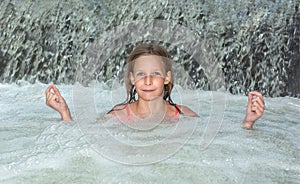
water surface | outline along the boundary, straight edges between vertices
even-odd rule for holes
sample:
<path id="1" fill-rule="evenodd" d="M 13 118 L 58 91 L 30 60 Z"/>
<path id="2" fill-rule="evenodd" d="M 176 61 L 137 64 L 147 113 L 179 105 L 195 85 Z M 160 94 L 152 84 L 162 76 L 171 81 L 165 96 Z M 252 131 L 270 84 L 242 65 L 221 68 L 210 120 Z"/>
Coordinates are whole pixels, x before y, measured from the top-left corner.
<path id="1" fill-rule="evenodd" d="M 196 121 L 185 119 L 181 121 L 195 129 L 186 141 L 179 137 L 185 134 L 183 129 L 174 134 L 177 124 L 162 124 L 152 130 L 140 132 L 114 123 L 84 124 L 84 122 L 65 123 L 60 122 L 58 114 L 45 105 L 44 92 L 47 86 L 43 84 L 33 84 L 21 83 L 21 85 L 11 84 L 0 84 L 0 141 L 0 183 L 157 183 L 287 183 L 298 183 L 300 178 L 299 139 L 299 112 L 300 104 L 298 99 L 288 97 L 274 98 L 266 98 L 266 111 L 262 119 L 257 122 L 254 130 L 247 130 L 240 127 L 244 114 L 247 100 L 246 96 L 233 95 L 225 93 L 226 99 L 226 105 L 223 122 L 215 138 L 208 147 L 203 148 L 200 144 L 210 117 L 211 92 L 183 90 L 185 95 L 183 103 L 194 109 L 202 116 Z M 111 90 L 103 85 L 98 88 L 97 95 L 101 99 L 96 106 L 102 106 L 103 112 L 111 108 L 111 103 L 107 97 Z M 140 155 L 135 155 L 132 148 L 142 144 L 146 147 L 166 139 L 167 135 L 177 135 L 167 140 L 164 149 L 153 146 L 157 149 L 146 150 Z M 97 147 L 99 137 L 107 138 L 107 131 L 119 141 L 132 146 L 114 147 L 114 142 L 106 142 L 110 147 Z M 72 94 L 74 85 L 58 85 L 74 114 L 74 99 Z M 144 158 L 161 158 L 153 164 L 149 163 L 136 165 L 120 163 L 120 161 Z M 196 92 L 200 95 L 197 101 L 193 97 Z M 87 135 L 87 130 L 95 130 L 91 134 Z M 165 153 L 174 148 L 171 154 Z M 106 139 L 110 141 L 114 139 Z"/>

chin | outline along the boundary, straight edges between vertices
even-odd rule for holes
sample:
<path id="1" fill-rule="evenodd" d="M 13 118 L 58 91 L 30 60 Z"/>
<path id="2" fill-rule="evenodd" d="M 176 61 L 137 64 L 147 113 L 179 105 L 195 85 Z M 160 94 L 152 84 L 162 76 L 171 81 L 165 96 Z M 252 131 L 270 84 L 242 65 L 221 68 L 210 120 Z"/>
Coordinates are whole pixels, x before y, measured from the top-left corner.
<path id="1" fill-rule="evenodd" d="M 164 97 L 160 96 L 144 96 L 140 98 L 143 99 L 145 101 L 152 101 L 158 99 L 162 98 L 161 99 Z"/>

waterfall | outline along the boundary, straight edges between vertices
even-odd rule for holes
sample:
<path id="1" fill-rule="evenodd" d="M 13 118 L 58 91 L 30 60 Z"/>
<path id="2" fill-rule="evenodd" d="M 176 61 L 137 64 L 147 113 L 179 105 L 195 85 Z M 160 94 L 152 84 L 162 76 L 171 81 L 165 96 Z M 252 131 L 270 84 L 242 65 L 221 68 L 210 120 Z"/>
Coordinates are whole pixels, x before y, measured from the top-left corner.
<path id="1" fill-rule="evenodd" d="M 290 95 L 291 96 L 300 97 L 300 16 L 298 0 L 284 1 L 252 0 L 254 1 L 218 0 L 208 1 L 204 0 L 172 1 L 155 0 L 151 1 L 141 0 L 100 0 L 71 0 L 63 3 L 58 0 L 48 1 L 22 0 L 5 0 L 0 2 L 0 83 L 17 83 L 21 80 L 46 83 L 76 83 L 79 67 L 87 69 L 93 68 L 95 73 L 92 77 L 103 76 L 100 80 L 106 80 L 118 74 L 123 66 L 127 56 L 135 44 L 131 41 L 157 42 L 165 46 L 171 53 L 175 62 L 183 66 L 190 76 L 196 87 L 205 90 L 214 90 L 209 81 L 221 72 L 225 89 L 234 94 L 245 94 L 253 90 L 261 91 L 264 95 L 273 97 Z M 154 20 L 164 22 L 171 22 L 172 26 L 164 30 L 156 25 L 157 33 L 163 38 L 164 34 L 172 33 L 172 28 L 180 28 L 176 34 L 182 30 L 182 35 L 176 37 L 182 39 L 155 40 L 147 39 L 147 30 L 143 28 L 142 23 L 150 23 Z M 124 31 L 130 32 L 136 28 L 144 30 L 133 39 L 129 40 L 124 36 L 121 41 L 116 42 L 112 33 L 120 34 Z M 93 53 L 88 49 L 96 43 L 104 44 L 106 58 L 98 54 L 102 48 L 97 46 Z M 217 70 L 214 74 L 206 65 L 208 63 L 216 63 Z M 87 54 L 95 55 L 96 59 L 86 58 Z M 199 53 L 192 50 L 201 50 L 201 62 L 199 62 Z M 88 82 L 89 78 L 83 79 L 79 82 Z M 185 40 L 190 42 L 187 48 L 184 42 Z M 127 30 L 128 26 L 132 26 L 132 30 Z M 139 23 L 137 27 L 132 22 Z"/>

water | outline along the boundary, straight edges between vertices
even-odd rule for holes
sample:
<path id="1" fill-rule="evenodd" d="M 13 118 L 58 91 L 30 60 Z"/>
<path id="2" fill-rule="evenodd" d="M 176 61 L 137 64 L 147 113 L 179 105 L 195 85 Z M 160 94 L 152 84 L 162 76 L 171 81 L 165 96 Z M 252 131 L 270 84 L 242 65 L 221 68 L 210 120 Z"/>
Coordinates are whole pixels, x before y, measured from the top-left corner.
<path id="1" fill-rule="evenodd" d="M 234 94 L 246 94 L 250 91 L 256 90 L 260 91 L 266 96 L 299 96 L 300 90 L 299 75 L 300 71 L 299 62 L 300 17 L 298 0 L 284 1 L 255 0 L 247 2 L 234 0 L 220 1 L 183 0 L 169 1 L 158 0 L 148 1 L 129 1 L 125 0 L 115 1 L 108 0 L 94 1 L 71 0 L 66 2 L 57 1 L 1 0 L 0 21 L 1 26 L 0 35 L 0 82 L 9 83 L 25 80 L 33 83 L 37 81 L 47 83 L 51 82 L 68 84 L 76 82 L 77 65 L 81 64 L 88 46 L 100 40 L 102 44 L 98 48 L 99 53 L 101 62 L 106 62 L 104 69 L 97 63 L 92 63 L 90 67 L 94 69 L 103 70 L 108 78 L 115 75 L 122 66 L 129 51 L 136 41 L 154 40 L 167 47 L 176 62 L 184 65 L 193 80 L 200 89 L 214 89 L 208 85 L 212 72 L 206 66 L 206 61 L 214 62 L 222 67 L 226 89 Z M 161 26 L 158 21 L 167 22 L 167 26 Z M 148 25 L 154 20 L 158 22 L 155 26 Z M 172 23 L 182 27 L 179 30 Z M 204 52 L 194 52 L 199 49 Z M 201 48 L 204 44 L 207 48 Z M 116 28 L 120 32 L 115 32 Z"/>
<path id="2" fill-rule="evenodd" d="M 286 96 L 299 96 L 299 37 L 299 4 L 298 0 L 282 1 L 256 0 L 251 2 L 237 1 L 161 1 L 110 1 L 85 1 L 75 0 L 64 2 L 59 1 L 3 0 L 0 4 L 0 99 L 0 183 L 186 183 L 300 183 L 299 134 L 299 120 L 300 104 L 299 99 Z M 173 92 L 175 102 L 189 106 L 200 115 L 200 119 L 181 118 L 179 123 L 131 125 L 131 129 L 113 120 L 102 123 L 94 121 L 124 98 L 124 89 L 109 79 L 121 75 L 121 69 L 133 45 L 140 40 L 147 41 L 157 41 L 169 50 L 175 63 L 177 85 Z M 266 109 L 264 116 L 255 125 L 255 130 L 247 130 L 240 127 L 245 114 L 247 98 L 241 95 L 253 90 L 261 91 L 265 95 Z M 47 86 L 43 83 L 56 83 L 69 104 L 71 112 L 78 121 L 71 123 L 60 122 L 58 114 L 45 105 L 44 92 Z M 96 79 L 102 82 L 86 87 L 80 85 L 87 84 Z M 186 89 L 183 84 L 195 84 L 193 89 Z M 143 130 L 132 129 L 137 127 Z"/>
<path id="3" fill-rule="evenodd" d="M 152 130 L 139 132 L 125 127 L 117 123 L 76 122 L 72 124 L 60 122 L 58 114 L 45 105 L 44 92 L 47 86 L 41 83 L 31 84 L 22 81 L 19 85 L 13 84 L 0 84 L 0 132 L 0 151 L 0 183 L 7 183 L 162 183 L 166 181 L 173 183 L 299 183 L 300 176 L 299 141 L 299 119 L 300 103 L 298 99 L 288 97 L 266 98 L 266 110 L 264 116 L 255 125 L 255 130 L 248 130 L 241 128 L 241 122 L 244 116 L 247 97 L 222 93 L 226 98 L 226 105 L 223 122 L 211 144 L 204 148 L 201 143 L 211 114 L 212 92 L 184 90 L 180 91 L 174 91 L 175 101 L 180 101 L 175 95 L 185 94 L 182 102 L 198 112 L 201 116 L 200 120 L 189 119 L 181 119 L 187 126 L 178 129 L 178 123 L 168 124 L 163 124 Z M 95 107 L 100 115 L 111 108 L 111 101 L 108 97 L 112 91 L 104 83 L 97 86 Z M 74 106 L 76 100 L 72 94 L 75 85 L 58 85 L 60 90 L 68 102 L 73 115 L 79 111 L 79 106 Z M 163 140 L 167 139 L 163 148 L 154 145 Z M 133 149 L 142 144 L 145 149 L 140 152 Z M 148 159 L 145 163 L 141 162 L 143 158 Z M 195 92 L 199 94 L 199 97 L 194 96 Z M 111 140 L 108 135 L 115 136 Z M 85 108 L 81 108 L 82 112 L 85 112 Z M 146 149 L 152 145 L 151 150 Z M 200 98 L 196 102 L 195 98 Z M 192 130 L 192 134 L 187 134 Z M 116 144 L 115 139 L 120 145 Z"/>

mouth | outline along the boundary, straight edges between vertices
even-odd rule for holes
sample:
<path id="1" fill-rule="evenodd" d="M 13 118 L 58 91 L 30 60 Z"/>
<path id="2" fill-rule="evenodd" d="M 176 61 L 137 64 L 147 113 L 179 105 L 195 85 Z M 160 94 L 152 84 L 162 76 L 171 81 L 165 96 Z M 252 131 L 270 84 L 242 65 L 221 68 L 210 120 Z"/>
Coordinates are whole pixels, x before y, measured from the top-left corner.
<path id="1" fill-rule="evenodd" d="M 155 91 L 156 90 L 145 89 L 143 90 L 142 91 L 147 93 Z"/>

